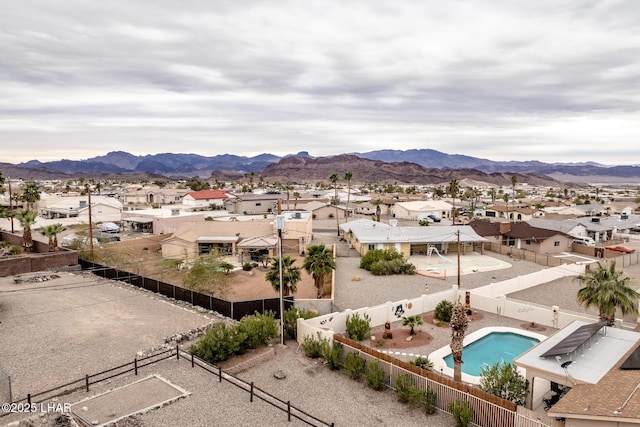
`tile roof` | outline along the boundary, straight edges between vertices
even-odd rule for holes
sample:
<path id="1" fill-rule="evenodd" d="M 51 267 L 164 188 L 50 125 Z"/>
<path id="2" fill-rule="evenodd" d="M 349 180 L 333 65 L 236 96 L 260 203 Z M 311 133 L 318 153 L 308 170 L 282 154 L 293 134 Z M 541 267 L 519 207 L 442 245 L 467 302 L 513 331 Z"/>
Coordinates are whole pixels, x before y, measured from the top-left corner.
<path id="1" fill-rule="evenodd" d="M 226 192 L 221 190 L 201 190 L 194 192 L 189 192 L 187 195 L 191 196 L 193 199 L 198 200 L 223 199 L 229 198 Z"/>

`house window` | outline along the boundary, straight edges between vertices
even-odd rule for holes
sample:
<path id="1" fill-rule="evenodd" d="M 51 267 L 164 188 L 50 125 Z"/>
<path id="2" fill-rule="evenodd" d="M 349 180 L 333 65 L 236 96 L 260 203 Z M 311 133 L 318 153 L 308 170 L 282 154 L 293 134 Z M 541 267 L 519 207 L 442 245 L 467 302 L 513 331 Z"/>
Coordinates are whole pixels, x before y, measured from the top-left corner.
<path id="1" fill-rule="evenodd" d="M 375 249 L 375 245 L 373 244 L 369 244 L 368 246 L 368 250 L 373 250 Z"/>
<path id="2" fill-rule="evenodd" d="M 257 202 L 256 201 L 255 206 L 261 206 L 261 202 Z"/>
<path id="3" fill-rule="evenodd" d="M 485 214 L 486 217 L 496 217 L 496 212 L 492 211 L 486 211 Z"/>
<path id="4" fill-rule="evenodd" d="M 555 247 L 559 247 L 560 245 L 560 241 L 554 241 L 554 245 Z"/>
<path id="5" fill-rule="evenodd" d="M 531 240 L 525 240 L 525 244 L 527 245 L 531 245 Z"/>

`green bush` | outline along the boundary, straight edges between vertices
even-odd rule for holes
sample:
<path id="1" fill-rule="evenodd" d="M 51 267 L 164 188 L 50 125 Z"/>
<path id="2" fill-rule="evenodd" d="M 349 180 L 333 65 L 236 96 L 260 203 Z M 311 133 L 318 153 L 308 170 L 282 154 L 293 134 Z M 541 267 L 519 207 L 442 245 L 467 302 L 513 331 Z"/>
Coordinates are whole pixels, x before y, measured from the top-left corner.
<path id="1" fill-rule="evenodd" d="M 379 391 L 383 390 L 386 384 L 386 375 L 384 371 L 380 366 L 380 363 L 378 359 L 375 359 L 367 364 L 368 369 L 366 375 L 367 384 L 375 390 Z"/>
<path id="2" fill-rule="evenodd" d="M 254 268 L 253 267 L 250 262 L 249 264 L 248 261 L 246 264 L 245 262 L 242 266 L 243 271 L 250 271 Z"/>
<path id="3" fill-rule="evenodd" d="M 410 364 L 426 370 L 431 370 L 433 367 L 433 362 L 428 359 L 430 358 L 426 357 L 418 357 L 414 360 L 409 362 Z"/>
<path id="4" fill-rule="evenodd" d="M 474 414 L 474 412 L 471 408 L 468 402 L 457 399 L 457 400 L 449 404 L 448 408 L 452 415 L 455 421 L 456 427 L 466 427 L 470 424 Z"/>
<path id="5" fill-rule="evenodd" d="M 297 321 L 298 317 L 304 319 L 308 319 L 313 318 L 318 316 L 318 312 L 313 312 L 309 310 L 298 310 L 296 307 L 292 306 L 284 312 L 284 324 L 285 334 L 288 338 L 295 339 L 297 338 Z"/>
<path id="6" fill-rule="evenodd" d="M 307 356 L 313 358 L 319 358 L 322 354 L 322 340 L 318 331 L 317 337 L 310 335 L 305 337 L 301 345 L 303 350 Z"/>
<path id="7" fill-rule="evenodd" d="M 344 363 L 345 367 L 349 373 L 350 378 L 357 380 L 363 375 L 366 369 L 366 364 L 365 360 L 361 357 L 359 353 L 355 351 L 346 354 L 344 359 Z"/>
<path id="8" fill-rule="evenodd" d="M 325 338 L 322 342 L 321 348 L 322 354 L 331 370 L 338 370 L 340 367 L 340 361 L 342 354 L 343 349 L 343 345 L 336 341 L 330 341 Z"/>
<path id="9" fill-rule="evenodd" d="M 409 274 L 415 274 L 415 267 L 413 264 L 405 262 L 403 255 L 391 249 L 383 250 L 379 249 L 375 249 L 369 251 L 363 256 L 359 267 L 369 271 L 375 275 Z"/>
<path id="10" fill-rule="evenodd" d="M 426 414 L 430 415 L 436 413 L 437 408 L 436 405 L 437 399 L 437 395 L 434 391 L 428 388 L 424 393 L 423 398 L 424 409 Z"/>
<path id="11" fill-rule="evenodd" d="M 417 404 L 422 400 L 423 394 L 417 387 L 413 385 L 412 378 L 411 374 L 405 373 L 399 373 L 395 380 L 395 384 L 397 393 L 397 397 L 398 401 L 405 403 Z"/>
<path id="12" fill-rule="evenodd" d="M 246 337 L 244 344 L 245 347 L 250 348 L 256 348 L 260 346 L 267 345 L 271 339 L 278 336 L 279 332 L 278 324 L 275 319 L 275 313 L 271 311 L 268 311 L 262 314 L 257 312 L 253 315 L 243 317 L 238 325 L 239 331 L 242 334 Z"/>
<path id="13" fill-rule="evenodd" d="M 189 350 L 193 354 L 210 363 L 217 363 L 228 359 L 232 356 L 242 352 L 246 335 L 242 334 L 237 326 L 228 326 L 222 322 L 218 322 L 213 325 L 207 331 L 199 342 L 191 346 Z"/>
<path id="14" fill-rule="evenodd" d="M 529 388 L 529 381 L 518 372 L 515 364 L 504 362 L 505 363 L 498 362 L 490 366 L 485 365 L 481 369 L 480 388 L 484 391 L 515 403 L 522 406 L 524 405 Z"/>
<path id="15" fill-rule="evenodd" d="M 436 307 L 434 313 L 434 318 L 440 321 L 449 323 L 451 320 L 453 309 L 453 305 L 450 301 L 446 300 L 442 300 Z"/>
<path id="16" fill-rule="evenodd" d="M 347 315 L 346 324 L 346 330 L 349 338 L 356 341 L 360 341 L 370 334 L 371 329 L 370 322 L 370 317 L 365 313 L 361 319 L 359 313 L 355 313 L 352 315 Z"/>

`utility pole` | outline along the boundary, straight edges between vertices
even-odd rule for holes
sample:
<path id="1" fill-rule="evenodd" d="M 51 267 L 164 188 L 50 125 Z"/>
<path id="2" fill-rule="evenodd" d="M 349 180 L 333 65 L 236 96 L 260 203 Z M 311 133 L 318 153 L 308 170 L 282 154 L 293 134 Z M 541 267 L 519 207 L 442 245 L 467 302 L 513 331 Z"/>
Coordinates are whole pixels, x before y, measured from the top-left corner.
<path id="1" fill-rule="evenodd" d="M 88 196 L 88 203 L 89 225 L 89 233 L 90 253 L 90 257 L 92 263 L 94 260 L 94 249 L 93 240 L 92 217 L 91 196 L 90 185 L 86 183 L 86 188 Z"/>
<path id="2" fill-rule="evenodd" d="M 284 312 L 283 289 L 283 271 L 282 248 L 282 234 L 284 226 L 285 221 L 285 217 L 282 215 L 276 215 L 276 224 L 278 232 L 278 242 L 279 264 L 279 288 L 280 322 L 280 329 L 281 345 L 284 346 Z"/>

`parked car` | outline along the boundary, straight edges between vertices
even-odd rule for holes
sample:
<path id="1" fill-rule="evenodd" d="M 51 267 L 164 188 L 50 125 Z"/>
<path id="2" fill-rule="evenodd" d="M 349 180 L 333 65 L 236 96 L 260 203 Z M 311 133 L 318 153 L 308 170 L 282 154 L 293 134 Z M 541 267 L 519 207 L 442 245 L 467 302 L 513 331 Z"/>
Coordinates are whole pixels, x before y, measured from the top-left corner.
<path id="1" fill-rule="evenodd" d="M 434 222 L 441 222 L 441 219 L 435 215 L 431 214 L 430 214 L 426 216 L 428 219 Z"/>
<path id="2" fill-rule="evenodd" d="M 605 246 L 605 250 L 606 249 L 613 251 L 625 253 L 634 253 L 636 249 L 634 249 L 619 245 L 608 245 L 610 246 Z"/>
<path id="3" fill-rule="evenodd" d="M 591 246 L 595 246 L 596 242 L 591 238 L 587 237 L 579 237 L 573 240 L 574 244 L 578 245 Z"/>

